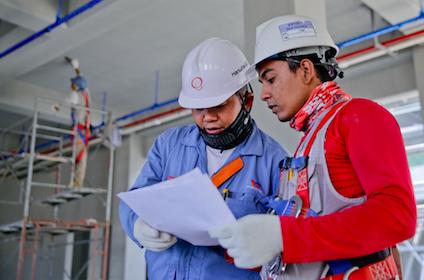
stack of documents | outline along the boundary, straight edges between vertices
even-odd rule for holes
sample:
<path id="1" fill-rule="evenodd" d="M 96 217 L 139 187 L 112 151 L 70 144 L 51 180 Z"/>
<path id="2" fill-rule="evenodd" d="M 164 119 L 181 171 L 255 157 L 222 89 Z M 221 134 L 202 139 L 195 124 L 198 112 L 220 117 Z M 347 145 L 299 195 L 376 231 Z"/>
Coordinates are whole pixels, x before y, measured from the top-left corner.
<path id="1" fill-rule="evenodd" d="M 202 174 L 198 168 L 197 168 L 179 177 L 153 185 L 127 192 L 119 193 L 118 197 L 122 200 L 142 219 L 151 226 L 159 230 L 173 234 L 179 238 L 187 241 L 194 245 L 203 246 L 209 246 L 218 245 L 217 239 L 210 238 L 208 231 L 210 229 L 229 224 L 235 221 L 235 218 L 223 199 L 216 187 L 206 174 Z"/>

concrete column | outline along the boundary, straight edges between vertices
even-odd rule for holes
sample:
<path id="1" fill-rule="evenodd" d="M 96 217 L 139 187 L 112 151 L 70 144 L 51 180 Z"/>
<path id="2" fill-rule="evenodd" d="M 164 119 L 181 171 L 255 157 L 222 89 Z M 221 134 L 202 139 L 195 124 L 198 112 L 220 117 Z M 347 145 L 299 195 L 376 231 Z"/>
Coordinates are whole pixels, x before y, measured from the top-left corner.
<path id="1" fill-rule="evenodd" d="M 63 280 L 67 280 L 69 279 L 69 275 L 71 275 L 72 267 L 73 254 L 74 244 L 73 246 L 74 238 L 74 233 L 70 233 L 66 234 L 66 241 L 67 245 L 65 247 L 64 266 L 63 276 Z"/>
<path id="2" fill-rule="evenodd" d="M 294 0 L 285 0 L 287 1 L 275 0 L 262 1 L 252 0 L 245 0 L 243 10 L 244 8 L 244 21 L 245 43 L 245 52 L 247 57 L 249 61 L 253 61 L 256 31 L 256 27 L 263 22 L 274 17 L 286 14 L 290 14 L 295 13 L 295 5 Z"/>
<path id="3" fill-rule="evenodd" d="M 421 107 L 421 111 L 423 119 L 424 119 L 424 70 L 424 46 L 415 46 L 413 50 L 413 59 L 415 78 L 415 84 L 420 96 Z"/>
<path id="4" fill-rule="evenodd" d="M 120 224 L 119 213 L 119 200 L 116 196 L 116 194 L 127 190 L 128 185 L 129 155 L 131 154 L 130 147 L 130 137 L 125 137 L 122 142 L 122 145 L 115 151 L 114 173 L 113 190 L 112 211 L 112 216 L 111 221 L 112 225 L 111 236 L 112 236 L 110 248 L 109 267 L 109 272 L 108 279 L 113 280 L 124 279 L 125 272 L 126 250 L 126 236 Z"/>
<path id="5" fill-rule="evenodd" d="M 138 247 L 126 235 L 121 226 L 119 216 L 119 198 L 113 199 L 112 226 L 112 240 L 110 256 L 110 270 L 108 279 L 115 280 L 122 279 L 126 280 L 137 279 L 141 280 L 146 279 L 146 268 L 144 256 L 144 252 Z M 116 149 L 114 177 L 114 198 L 117 193 L 127 191 L 128 187 L 131 186 L 139 172 L 145 160 L 141 136 L 136 134 L 132 134 L 123 139 L 122 146 Z"/>
<path id="6" fill-rule="evenodd" d="M 43 0 L 34 0 L 30 1 L 18 0 L 0 0 L 0 18 L 4 19 L 14 24 L 29 30 L 33 31 L 37 31 L 54 22 L 56 17 L 57 7 L 57 1 Z"/>
<path id="7" fill-rule="evenodd" d="M 253 63 L 254 57 L 254 51 L 256 32 L 256 27 L 263 22 L 274 17 L 287 14 L 296 14 L 308 16 L 324 23 L 326 22 L 325 11 L 325 0 L 310 1 L 306 0 L 288 0 L 284 1 L 278 0 L 261 1 L 249 0 L 245 0 L 244 6 L 245 53 L 249 61 Z M 266 104 L 260 100 L 260 92 L 261 86 L 256 81 L 252 83 L 255 93 L 255 100 L 252 112 L 254 118 L 261 129 L 270 135 L 291 152 L 294 152 L 301 135 L 290 128 L 286 123 L 280 123 L 274 114 L 267 108 Z"/>
<path id="8" fill-rule="evenodd" d="M 138 279 L 146 279 L 146 265 L 144 256 L 145 250 L 141 250 L 134 242 L 127 237 L 126 240 L 125 265 L 125 271 L 124 278 L 125 280 Z M 129 151 L 130 151 L 128 159 L 128 179 L 129 185 L 132 185 L 139 173 L 139 172 L 145 161 L 145 160 L 142 142 L 143 138 L 140 134 L 131 134 L 129 137 Z"/>
<path id="9" fill-rule="evenodd" d="M 301 15 L 307 16 L 314 19 L 318 22 L 323 26 L 327 25 L 326 15 L 325 2 L 324 0 L 316 0 L 312 1 L 308 0 L 296 0 L 295 2 L 294 0 L 295 8 L 295 13 Z"/>

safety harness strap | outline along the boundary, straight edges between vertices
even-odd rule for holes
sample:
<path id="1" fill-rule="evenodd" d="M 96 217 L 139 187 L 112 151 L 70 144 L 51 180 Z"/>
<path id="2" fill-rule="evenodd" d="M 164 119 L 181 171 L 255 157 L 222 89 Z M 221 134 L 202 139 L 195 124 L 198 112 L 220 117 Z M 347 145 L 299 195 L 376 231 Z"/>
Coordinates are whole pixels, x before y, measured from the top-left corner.
<path id="1" fill-rule="evenodd" d="M 398 275 L 396 264 L 392 254 L 385 259 L 381 261 L 359 268 L 355 266 L 345 273 L 338 274 L 325 277 L 320 280 L 347 280 L 345 279 L 352 280 L 377 280 L 379 279 L 384 280 L 388 280 L 395 279 Z"/>
<path id="2" fill-rule="evenodd" d="M 81 160 L 83 156 L 85 153 L 85 149 L 82 149 L 78 154 L 75 159 L 75 163 L 78 164 Z"/>
<path id="3" fill-rule="evenodd" d="M 87 133 L 86 128 L 86 126 L 81 124 L 78 124 L 77 127 L 77 132 L 80 138 L 86 147 L 87 146 L 88 146 L 89 143 L 88 143 L 90 135 L 89 134 L 89 130 Z"/>
<path id="4" fill-rule="evenodd" d="M 88 92 L 82 90 L 81 94 L 83 95 L 84 99 L 84 104 L 86 109 L 85 114 L 84 123 L 76 123 L 76 121 L 75 112 L 72 112 L 71 116 L 73 124 L 76 124 L 78 134 L 85 147 L 88 147 L 90 138 L 91 137 L 90 132 L 90 121 L 89 114 L 90 116 L 89 105 L 90 107 L 89 101 L 89 97 Z M 86 151 L 86 149 L 82 149 L 78 154 L 75 159 L 75 163 L 77 164 L 80 162 Z"/>
<path id="5" fill-rule="evenodd" d="M 306 168 L 300 170 L 298 173 L 296 194 L 301 197 L 302 201 L 302 210 L 300 216 L 305 217 L 307 213 L 310 206 L 309 190 L 308 177 L 308 169 L 306 165 Z M 325 115 L 318 125 L 313 131 L 313 133 L 308 142 L 305 150 L 302 156 L 308 158 L 313 144 L 318 133 L 321 129 L 327 122 L 337 111 L 345 102 L 340 102 L 331 108 L 329 112 Z M 303 140 L 299 145 L 296 151 L 296 155 L 299 148 L 302 144 Z M 305 136 L 302 140 L 306 139 Z"/>
<path id="6" fill-rule="evenodd" d="M 223 167 L 215 174 L 213 175 L 211 179 L 215 186 L 218 188 L 230 178 L 235 174 L 242 169 L 244 165 L 243 161 L 240 156 L 236 158 L 236 159 L 227 164 Z"/>
<path id="7" fill-rule="evenodd" d="M 90 108 L 89 100 L 89 96 L 87 91 L 83 91 L 83 95 L 86 109 L 85 116 L 85 124 L 84 122 L 85 130 L 85 142 L 86 146 L 88 145 L 90 136 L 90 113 L 89 106 Z"/>

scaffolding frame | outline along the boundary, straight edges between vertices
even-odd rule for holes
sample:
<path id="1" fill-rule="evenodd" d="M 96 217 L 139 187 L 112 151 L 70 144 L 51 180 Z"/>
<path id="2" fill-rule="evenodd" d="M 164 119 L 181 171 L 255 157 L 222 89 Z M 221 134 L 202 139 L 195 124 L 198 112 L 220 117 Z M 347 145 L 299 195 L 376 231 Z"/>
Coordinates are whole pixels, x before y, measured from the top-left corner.
<path id="1" fill-rule="evenodd" d="M 69 233 L 81 231 L 94 231 L 95 236 L 93 255 L 88 260 L 94 267 L 91 271 L 90 279 L 100 279 L 95 275 L 96 269 L 96 261 L 89 260 L 101 256 L 100 280 L 107 280 L 108 269 L 111 217 L 112 188 L 114 161 L 114 145 L 107 145 L 109 152 L 109 158 L 107 184 L 106 188 L 72 188 L 75 174 L 76 142 L 72 140 L 73 135 L 77 135 L 77 125 L 70 130 L 40 124 L 40 103 L 51 103 L 62 108 L 82 110 L 86 113 L 96 113 L 102 115 L 102 120 L 106 119 L 110 122 L 112 116 L 111 112 L 71 104 L 52 98 L 36 97 L 32 122 L 31 132 L 24 133 L 10 130 L 12 129 L 1 130 L 4 134 L 8 132 L 22 134 L 26 137 L 24 152 L 15 153 L 5 152 L 0 153 L 18 159 L 10 165 L 6 163 L 8 170 L 3 172 L 3 178 L 9 175 L 13 175 L 19 180 L 18 173 L 14 173 L 13 168 L 27 164 L 26 173 L 21 170 L 19 174 L 22 178 L 26 174 L 26 181 L 23 202 L 23 217 L 20 223 L 14 223 L 0 227 L 0 231 L 4 232 L 20 234 L 18 262 L 16 270 L 16 279 L 23 279 L 25 258 L 28 254 L 32 254 L 31 279 L 35 279 L 35 274 L 40 236 L 45 233 L 53 234 Z M 101 222 L 91 219 L 76 221 L 63 221 L 58 219 L 58 206 L 73 200 L 82 198 L 90 194 L 101 194 L 106 193 L 105 210 L 105 221 Z M 32 219 L 30 215 L 31 211 L 31 193 L 33 187 L 42 187 L 55 188 L 64 191 L 57 193 L 43 202 L 53 207 L 54 220 Z M 34 181 L 35 163 L 36 159 L 41 166 L 54 164 L 58 164 L 58 169 L 64 163 L 70 164 L 69 184 L 59 184 L 60 180 L 54 184 Z M 52 140 L 58 143 L 53 151 L 43 154 L 36 151 L 37 139 L 43 139 Z M 71 144 L 65 148 L 63 134 L 71 139 Z M 102 138 L 98 137 L 91 140 L 90 145 L 102 143 Z M 41 130 L 62 135 L 56 136 L 40 133 Z M 102 233 L 102 245 L 98 247 L 99 235 L 100 229 Z M 32 247 L 28 249 L 27 244 L 32 236 Z M 29 153 L 27 149 L 29 136 L 30 136 Z M 71 153 L 67 158 L 64 153 Z"/>

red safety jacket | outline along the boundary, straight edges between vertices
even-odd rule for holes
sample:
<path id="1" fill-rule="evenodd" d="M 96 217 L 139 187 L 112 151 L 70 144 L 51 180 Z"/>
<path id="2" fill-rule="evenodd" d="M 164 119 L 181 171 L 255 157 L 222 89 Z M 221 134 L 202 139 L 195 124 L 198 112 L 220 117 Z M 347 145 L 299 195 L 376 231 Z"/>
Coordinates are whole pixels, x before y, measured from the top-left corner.
<path id="1" fill-rule="evenodd" d="M 287 263 L 301 263 L 328 260 L 333 260 L 364 256 L 392 246 L 399 242 L 412 237 L 415 232 L 416 220 L 416 209 L 411 180 L 402 137 L 397 123 L 392 115 L 382 107 L 372 101 L 364 99 L 353 99 L 337 113 L 326 132 L 325 139 L 325 156 L 331 181 L 337 192 L 346 197 L 353 198 L 366 196 L 367 200 L 362 204 L 343 211 L 324 216 L 305 219 L 281 216 L 281 220 L 284 248 L 283 260 Z M 387 270 L 393 270 L 392 256 L 384 264 Z M 359 272 L 352 272 L 352 276 L 364 277 Z M 299 248 L 308 248 L 300 251 Z"/>

